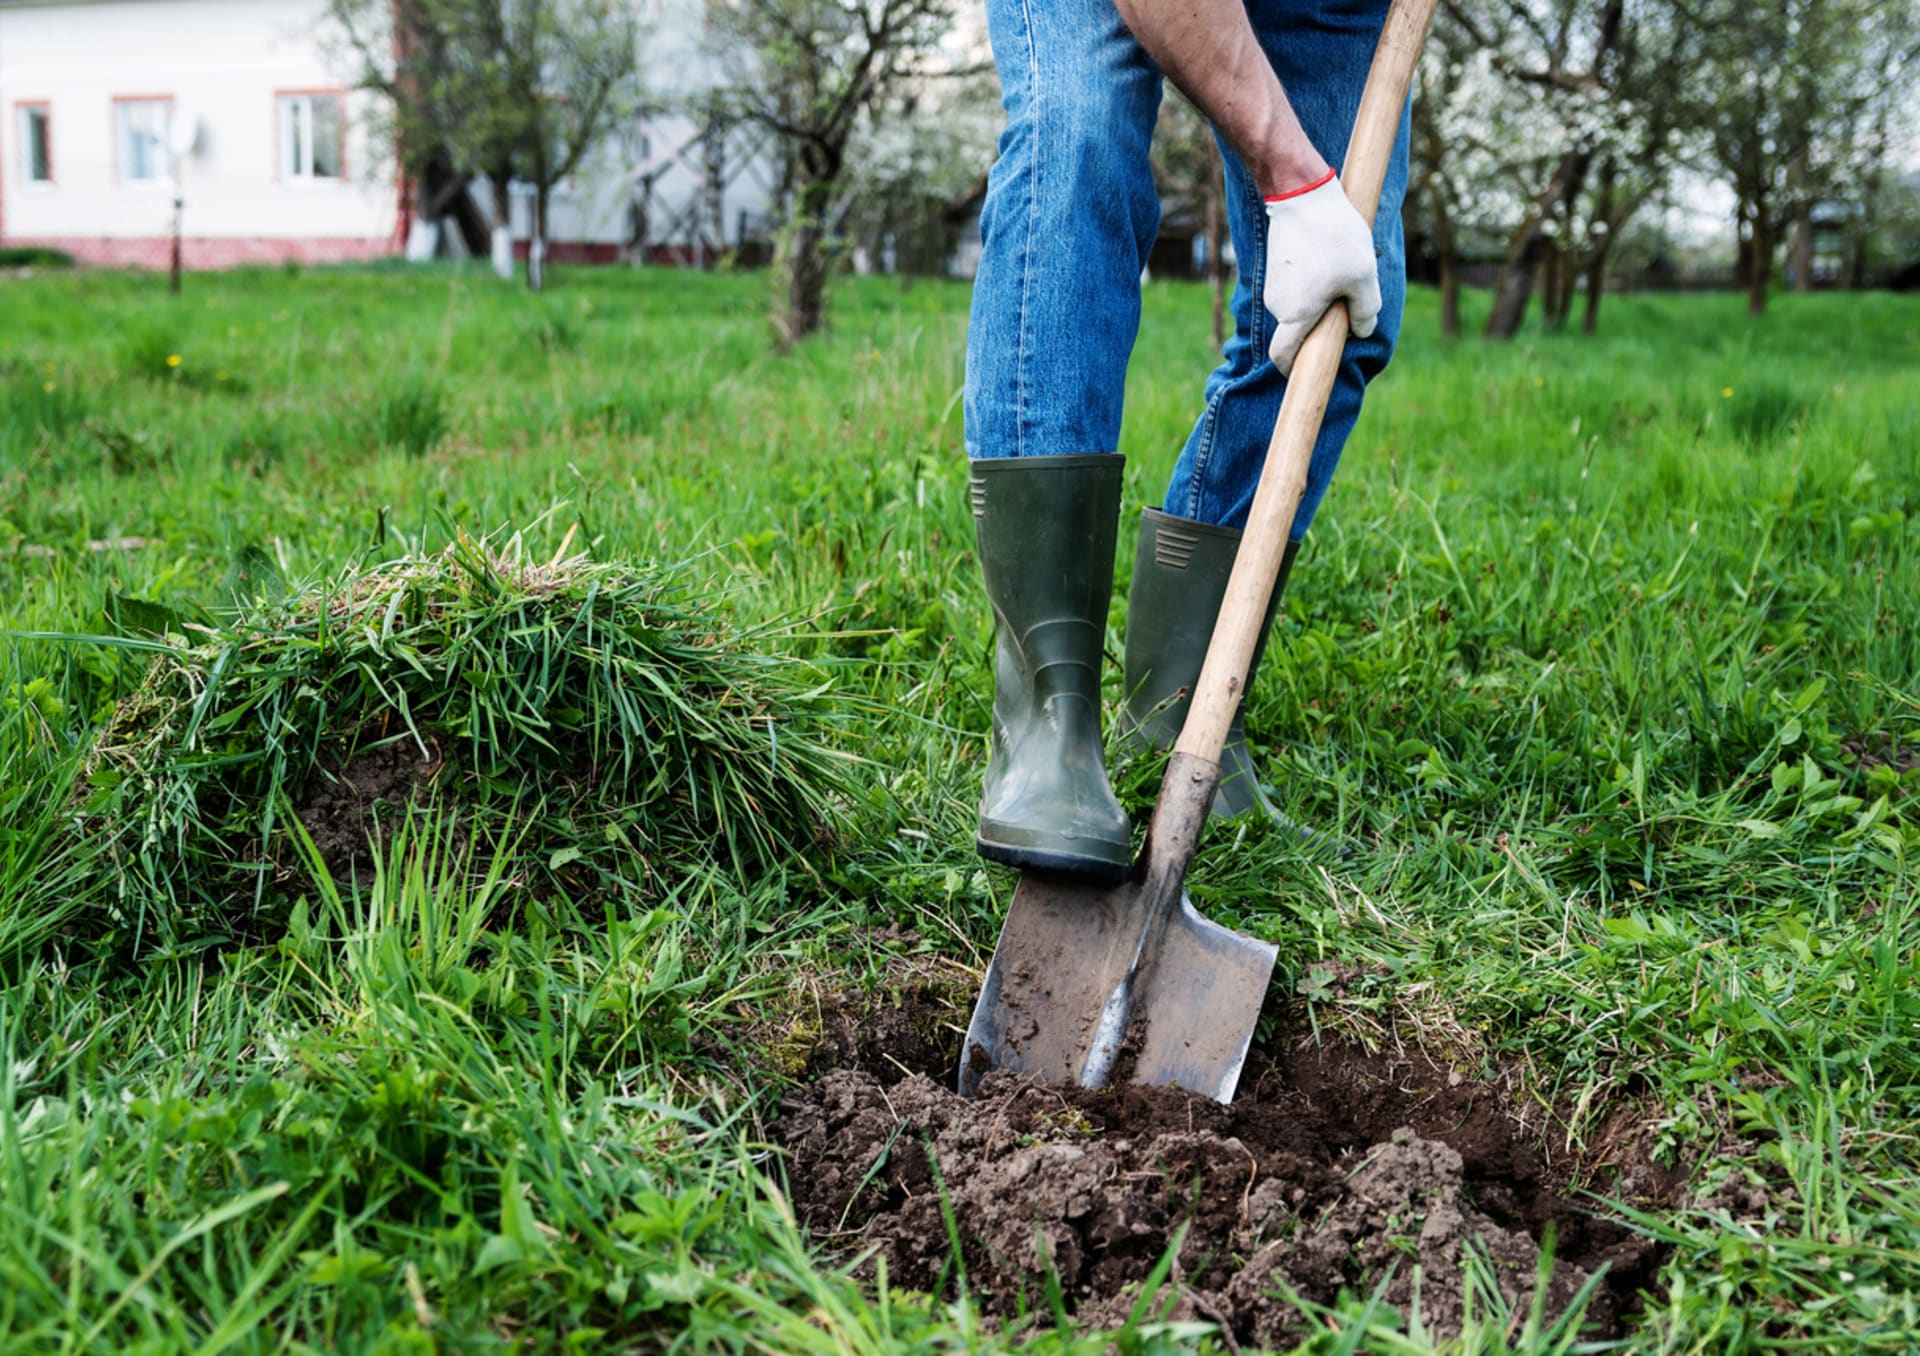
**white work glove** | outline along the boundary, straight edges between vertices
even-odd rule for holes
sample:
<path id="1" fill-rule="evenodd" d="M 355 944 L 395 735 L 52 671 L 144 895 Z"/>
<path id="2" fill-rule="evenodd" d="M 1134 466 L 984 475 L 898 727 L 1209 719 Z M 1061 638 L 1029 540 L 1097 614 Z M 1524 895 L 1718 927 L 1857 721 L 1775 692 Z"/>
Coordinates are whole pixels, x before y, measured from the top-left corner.
<path id="1" fill-rule="evenodd" d="M 1269 221 L 1263 301 L 1276 323 L 1268 353 L 1282 374 L 1288 374 L 1308 333 L 1334 301 L 1344 299 L 1348 304 L 1350 334 L 1363 339 L 1373 332 L 1382 303 L 1372 232 L 1330 170 L 1328 177 L 1315 186 L 1265 202 Z"/>

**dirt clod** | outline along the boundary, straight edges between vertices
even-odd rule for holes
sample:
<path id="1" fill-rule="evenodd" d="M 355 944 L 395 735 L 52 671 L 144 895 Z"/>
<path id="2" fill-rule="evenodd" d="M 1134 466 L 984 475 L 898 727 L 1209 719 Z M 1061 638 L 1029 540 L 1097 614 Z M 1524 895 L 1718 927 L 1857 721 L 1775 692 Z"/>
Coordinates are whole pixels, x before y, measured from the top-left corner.
<path id="1" fill-rule="evenodd" d="M 394 820 L 405 815 L 409 806 L 426 803 L 445 762 L 434 749 L 423 759 L 420 747 L 409 735 L 361 748 L 342 765 L 321 765 L 307 781 L 294 808 L 334 880 L 370 879 L 373 871 L 372 846 L 392 830 Z"/>
<path id="2" fill-rule="evenodd" d="M 1302 1048 L 1252 1069 L 1232 1107 L 1176 1090 L 1124 1086 L 1101 1091 L 1047 1087 L 991 1075 L 974 1101 L 956 1096 L 949 1076 L 890 1079 L 881 1069 L 835 1068 L 785 1099 L 774 1133 L 787 1151 L 794 1204 L 822 1242 L 883 1253 L 892 1285 L 952 1294 L 957 1276 L 942 1200 L 951 1205 L 969 1292 L 994 1314 L 1047 1305 L 1052 1273 L 1066 1306 L 1091 1325 L 1123 1322 L 1146 1277 L 1177 1243 L 1167 1298 L 1184 1314 L 1226 1325 L 1239 1341 L 1278 1345 L 1301 1336 L 1305 1319 L 1284 1293 L 1322 1304 L 1385 1284 L 1383 1299 L 1406 1317 L 1416 1305 L 1429 1332 L 1458 1332 L 1469 1249 L 1480 1255 L 1508 1302 L 1525 1309 L 1536 1284 L 1543 1238 L 1550 1225 L 1558 1236 L 1547 1313 L 1562 1314 L 1597 1268 L 1608 1267 L 1585 1322 L 1609 1333 L 1658 1258 L 1645 1239 L 1568 1202 L 1573 1162 L 1549 1165 L 1493 1087 L 1451 1077 L 1430 1062 L 1338 1047 Z"/>

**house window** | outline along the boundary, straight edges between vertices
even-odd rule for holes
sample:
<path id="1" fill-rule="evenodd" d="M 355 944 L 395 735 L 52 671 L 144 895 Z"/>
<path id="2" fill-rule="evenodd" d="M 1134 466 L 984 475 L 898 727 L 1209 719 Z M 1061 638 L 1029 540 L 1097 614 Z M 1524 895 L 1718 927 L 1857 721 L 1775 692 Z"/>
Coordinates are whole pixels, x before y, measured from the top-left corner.
<path id="1" fill-rule="evenodd" d="M 289 179 L 337 179 L 342 176 L 343 134 L 342 100 L 338 94 L 291 94 L 280 96 L 281 160 L 282 177 Z"/>
<path id="2" fill-rule="evenodd" d="M 22 149 L 22 166 L 25 182 L 32 184 L 48 184 L 52 182 L 52 168 L 50 130 L 50 109 L 45 104 L 37 105 L 29 104 L 20 107 L 20 137 Z"/>
<path id="3" fill-rule="evenodd" d="M 118 160 L 121 181 L 139 183 L 171 180 L 173 173 L 170 147 L 171 99 L 152 99 L 123 99 L 116 101 Z"/>

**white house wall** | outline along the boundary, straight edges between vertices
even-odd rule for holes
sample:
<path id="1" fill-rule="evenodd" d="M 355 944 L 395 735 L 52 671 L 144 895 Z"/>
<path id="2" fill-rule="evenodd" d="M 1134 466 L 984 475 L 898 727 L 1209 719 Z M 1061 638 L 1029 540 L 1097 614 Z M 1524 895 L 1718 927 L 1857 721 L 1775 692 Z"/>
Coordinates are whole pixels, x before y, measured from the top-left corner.
<path id="1" fill-rule="evenodd" d="M 318 0 L 109 0 L 105 2 L 0 5 L 0 171 L 5 172 L 3 234 L 10 243 L 49 243 L 101 262 L 153 264 L 169 248 L 175 191 L 183 198 L 189 264 L 240 262 L 250 258 L 351 258 L 391 252 L 399 197 L 392 166 L 373 159 L 364 129 L 364 97 L 348 94 L 320 36 Z M 328 92 L 345 96 L 346 123 L 343 178 L 298 180 L 282 174 L 278 96 L 285 92 Z M 191 154 L 175 160 L 175 181 L 127 182 L 118 164 L 115 100 L 132 96 L 170 97 L 175 128 L 184 121 L 198 130 Z M 52 184 L 26 184 L 18 105 L 43 102 L 51 113 Z"/>
<path id="2" fill-rule="evenodd" d="M 573 175 L 552 190 L 548 207 L 548 244 L 554 258 L 610 261 L 617 258 L 706 263 L 718 251 L 739 247 L 743 219 L 760 227 L 766 218 L 777 173 L 774 157 L 761 147 L 765 139 L 743 127 L 731 128 L 727 139 L 715 239 L 714 204 L 708 200 L 702 151 L 695 143 L 704 124 L 686 111 L 654 112 L 613 128 Z M 695 109 L 720 78 L 719 66 L 708 49 L 705 32 L 705 0 L 632 0 L 642 20 L 639 57 L 642 82 L 652 106 Z M 510 192 L 509 234 L 522 255 L 533 230 L 533 188 L 516 182 Z M 481 217 L 490 223 L 495 213 L 490 185 L 476 180 L 468 192 Z"/>
<path id="3" fill-rule="evenodd" d="M 675 252 L 698 258 L 702 246 L 739 247 L 743 218 L 760 226 L 774 206 L 772 195 L 778 179 L 778 158 L 768 138 L 748 124 L 729 127 L 722 157 L 722 184 L 717 204 L 704 200 L 708 190 L 702 148 L 696 143 L 704 124 L 686 111 L 672 111 L 655 115 L 643 125 L 644 143 L 630 146 L 631 178 L 638 196 L 645 185 L 646 243 L 656 253 Z M 707 0 L 640 0 L 645 30 L 641 54 L 648 89 L 658 102 L 678 110 L 698 109 L 707 93 L 741 73 L 728 70 L 712 48 L 706 28 Z M 717 225 L 719 240 L 710 238 Z"/>
<path id="4" fill-rule="evenodd" d="M 366 128 L 370 96 L 347 92 L 353 60 L 322 24 L 323 0 L 0 0 L 0 240 L 65 248 L 88 262 L 163 267 L 170 256 L 175 191 L 184 199 L 185 262 L 191 267 L 287 259 L 354 259 L 394 253 L 399 247 L 401 202 L 394 168 L 375 158 Z M 628 258 L 642 214 L 641 257 L 698 260 L 739 244 L 743 217 L 759 227 L 768 213 L 777 160 L 750 128 L 731 128 L 717 215 L 707 193 L 696 117 L 672 111 L 620 129 L 552 196 L 548 235 L 559 257 Z M 705 43 L 704 0 L 637 0 L 645 23 L 641 55 L 643 77 L 654 102 L 694 106 L 721 74 Z M 291 178 L 282 172 L 278 97 L 285 92 L 340 91 L 346 111 L 345 174 L 338 180 Z M 133 95 L 171 98 L 173 120 L 198 129 L 193 151 L 177 161 L 175 182 L 128 182 L 118 163 L 115 101 Z M 52 183 L 26 183 L 19 107 L 43 103 L 51 113 Z M 517 185 L 511 224 L 517 242 L 530 237 L 530 191 Z M 472 194 L 485 216 L 493 206 L 483 183 Z"/>

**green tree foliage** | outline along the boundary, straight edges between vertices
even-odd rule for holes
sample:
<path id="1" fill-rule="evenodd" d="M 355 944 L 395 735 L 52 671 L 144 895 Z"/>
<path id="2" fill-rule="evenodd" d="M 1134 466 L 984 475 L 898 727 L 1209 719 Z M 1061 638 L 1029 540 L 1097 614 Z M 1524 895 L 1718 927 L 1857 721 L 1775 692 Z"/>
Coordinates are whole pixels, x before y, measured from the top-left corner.
<path id="1" fill-rule="evenodd" d="M 534 237 L 529 254 L 529 284 L 540 290 L 550 190 L 587 160 L 634 97 L 638 74 L 639 31 L 636 14 L 624 0 L 327 0 L 327 15 L 356 57 L 358 86 L 383 96 L 387 131 L 405 169 L 427 191 L 423 208 L 431 216 L 478 175 L 491 183 L 494 207 L 496 268 L 511 269 L 502 255 L 510 183 L 517 179 L 534 187 Z"/>
<path id="2" fill-rule="evenodd" d="M 1847 255 L 1837 281 L 1857 286 L 1867 279 L 1873 242 L 1889 238 L 1881 219 L 1898 215 L 1903 129 L 1913 121 L 1915 60 L 1920 59 L 1920 8 L 1862 0 L 1793 0 L 1781 5 L 1750 5 L 1731 0 L 1446 0 L 1423 66 L 1416 107 L 1411 211 L 1446 283 L 1462 241 L 1500 235 L 1502 265 L 1486 333 L 1495 339 L 1516 335 L 1536 290 L 1549 328 L 1565 325 L 1577 292 L 1586 290 L 1585 330 L 1592 331 L 1619 241 L 1645 207 L 1685 195 L 1686 180 L 1723 183 L 1735 201 L 1736 275 L 1760 313 L 1783 246 L 1790 248 L 1796 286 L 1813 282 L 1815 217 L 1840 225 Z"/>
<path id="3" fill-rule="evenodd" d="M 1794 0 L 1778 5 L 1750 6 L 1723 0 L 1706 0 L 1688 11 L 1708 37 L 1702 78 L 1711 97 L 1702 100 L 1701 157 L 1734 191 L 1738 206 L 1739 272 L 1748 286 L 1750 312 L 1764 311 L 1778 247 L 1790 233 L 1794 284 L 1804 289 L 1813 281 L 1813 210 L 1825 203 L 1857 220 L 1869 214 L 1888 170 L 1891 127 L 1912 104 L 1911 75 L 1920 51 L 1920 17 L 1911 5 L 1858 0 Z"/>
<path id="4" fill-rule="evenodd" d="M 737 0 L 710 5 L 707 19 L 727 78 L 726 100 L 736 115 L 765 126 L 778 138 L 784 155 L 785 220 L 775 258 L 780 291 L 774 314 L 775 337 L 784 348 L 818 330 L 824 321 L 826 289 L 832 264 L 830 244 L 851 203 L 848 153 L 858 134 L 876 124 L 890 98 L 927 79 L 938 65 L 935 52 L 950 30 L 955 8 L 952 0 Z"/>

